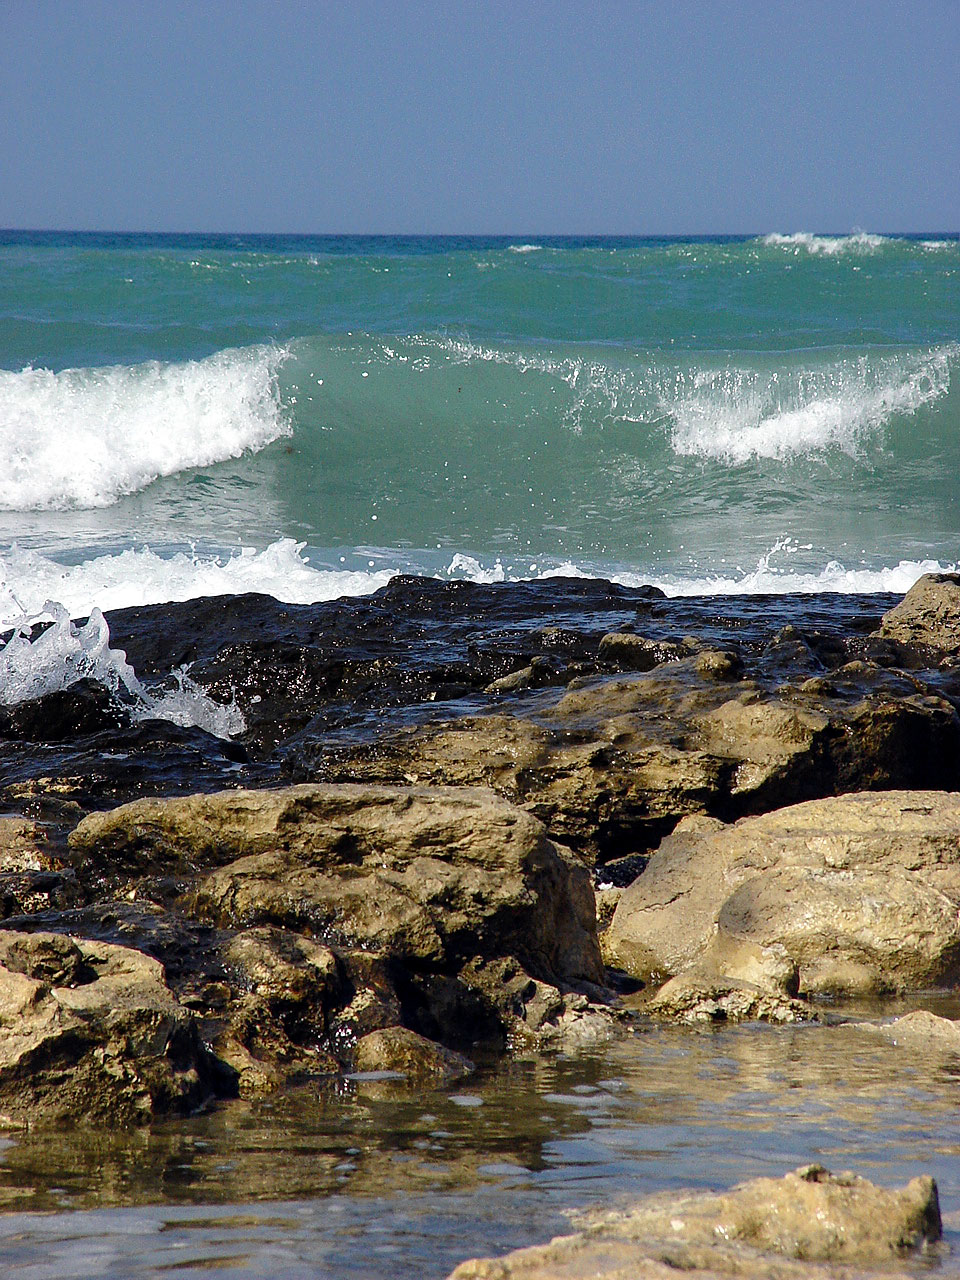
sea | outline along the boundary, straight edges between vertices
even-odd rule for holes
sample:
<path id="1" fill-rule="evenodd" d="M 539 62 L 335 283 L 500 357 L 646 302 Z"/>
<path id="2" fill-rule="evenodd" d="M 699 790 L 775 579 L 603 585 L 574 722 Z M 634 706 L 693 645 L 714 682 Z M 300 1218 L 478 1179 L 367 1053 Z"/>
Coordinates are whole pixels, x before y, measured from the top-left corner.
<path id="1" fill-rule="evenodd" d="M 665 592 L 663 628 L 710 635 L 797 620 L 843 631 L 860 612 L 876 616 L 925 572 L 957 568 L 960 539 L 960 236 L 803 233 L 785 230 L 749 237 L 334 237 L 0 232 L 0 634 L 0 702 L 21 702 L 90 674 L 136 701 L 143 715 L 210 731 L 184 740 L 179 788 L 236 784 L 246 768 L 208 744 L 244 731 L 237 707 L 214 704 L 184 670 L 175 689 L 154 686 L 124 635 L 188 650 L 189 600 L 254 592 L 318 610 L 309 625 L 339 651 L 385 653 L 395 607 L 394 665 L 452 666 L 474 642 L 487 649 L 549 621 L 595 634 L 628 625 L 648 584 Z M 718 1188 L 816 1161 L 894 1186 L 921 1172 L 938 1178 L 948 1244 L 937 1253 L 898 1264 L 915 1277 L 960 1276 L 960 1072 L 955 1058 L 913 1053 L 868 1030 L 834 1028 L 827 1008 L 819 1025 L 682 1028 L 643 1024 L 579 1052 L 507 1057 L 457 1085 L 413 1091 L 376 1080 L 303 1087 L 130 1131 L 43 1128 L 0 1136 L 0 1272 L 29 1280 L 154 1280 L 224 1273 L 239 1280 L 441 1280 L 462 1259 L 535 1243 L 572 1229 L 575 1213 L 683 1186 Z M 4 780 L 56 777 L 59 744 L 10 742 L 3 749 Z M 71 767 L 98 779 L 150 766 L 101 741 L 96 759 L 81 740 Z M 273 604 L 240 599 L 223 608 L 224 644 L 257 635 Z M 389 688 L 377 705 L 316 721 L 320 738 L 396 714 Z M 925 993 L 924 1005 L 960 1018 L 956 993 Z M 852 1015 L 884 1019 L 916 1005 L 893 1001 Z M 155 753 L 158 784 L 172 785 L 169 756 Z"/>
<path id="2" fill-rule="evenodd" d="M 399 572 L 491 582 L 562 576 L 603 577 L 627 586 L 652 583 L 671 595 L 904 591 L 926 570 L 955 567 L 960 552 L 960 240 L 957 235 L 791 234 L 702 238 L 202 236 L 7 231 L 0 233 L 0 623 L 10 624 L 55 600 L 75 618 L 102 609 L 251 590 L 300 604 L 374 592 Z"/>

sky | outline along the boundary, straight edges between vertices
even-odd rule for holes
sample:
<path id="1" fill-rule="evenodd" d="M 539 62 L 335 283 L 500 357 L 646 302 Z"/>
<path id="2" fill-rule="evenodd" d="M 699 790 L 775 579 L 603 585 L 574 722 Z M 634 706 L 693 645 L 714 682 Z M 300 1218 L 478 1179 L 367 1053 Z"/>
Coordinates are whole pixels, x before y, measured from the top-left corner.
<path id="1" fill-rule="evenodd" d="M 675 234 L 817 231 L 958 231 L 960 225 L 960 0 L 605 0 L 137 0 L 0 0 L 0 228 L 338 233 Z"/>

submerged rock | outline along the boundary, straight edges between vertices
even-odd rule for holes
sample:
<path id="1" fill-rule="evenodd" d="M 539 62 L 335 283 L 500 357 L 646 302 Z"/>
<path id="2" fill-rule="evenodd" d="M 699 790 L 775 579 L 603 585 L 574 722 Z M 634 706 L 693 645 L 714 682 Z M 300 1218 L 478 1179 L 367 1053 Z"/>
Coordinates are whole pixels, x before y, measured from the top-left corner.
<path id="1" fill-rule="evenodd" d="M 881 1188 L 848 1172 L 834 1176 L 819 1166 L 807 1166 L 780 1179 L 760 1178 L 723 1193 L 688 1192 L 649 1197 L 627 1211 L 592 1215 L 583 1231 L 494 1259 L 476 1259 L 460 1264 L 449 1280 L 627 1280 L 659 1280 L 677 1272 L 766 1277 L 830 1274 L 809 1264 L 880 1267 L 941 1238 L 942 1230 L 936 1184 L 931 1177 L 917 1177 L 897 1191 Z"/>
<path id="2" fill-rule="evenodd" d="M 176 1000 L 166 984 L 160 963 L 132 949 L 55 934 L 0 931 L 0 1117 L 4 1123 L 17 1125 L 68 1121 L 84 1123 L 145 1123 L 157 1114 L 193 1111 L 226 1088 L 225 1074 L 201 1043 L 192 1017 Z"/>
<path id="3" fill-rule="evenodd" d="M 855 794 L 808 802 L 728 825 L 701 819 L 680 825 L 653 855 L 646 870 L 621 896 L 604 940 L 606 959 L 634 976 L 660 982 L 695 965 L 715 976 L 744 980 L 787 995 L 897 991 L 943 983 L 960 975 L 960 793 L 898 792 Z"/>
<path id="4" fill-rule="evenodd" d="M 463 1055 L 452 1051 L 402 1026 L 392 1026 L 368 1033 L 357 1041 L 353 1054 L 356 1072 L 394 1072 L 403 1076 L 411 1083 L 448 1083 L 470 1074 L 474 1069 L 473 1063 Z"/>
<path id="5" fill-rule="evenodd" d="M 918 1010 L 885 1023 L 867 1022 L 844 1024 L 842 1025 L 887 1039 L 910 1050 L 942 1058 L 960 1058 L 960 1021 L 940 1017 L 926 1010 Z"/>

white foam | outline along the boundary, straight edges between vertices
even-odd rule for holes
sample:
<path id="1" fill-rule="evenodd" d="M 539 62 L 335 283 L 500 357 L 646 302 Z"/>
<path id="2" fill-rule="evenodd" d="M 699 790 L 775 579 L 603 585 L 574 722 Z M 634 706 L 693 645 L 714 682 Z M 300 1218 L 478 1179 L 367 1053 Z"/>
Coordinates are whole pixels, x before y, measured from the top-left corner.
<path id="1" fill-rule="evenodd" d="M 287 350 L 269 345 L 220 351 L 202 360 L 52 371 L 28 367 L 20 372 L 0 371 L 0 510 L 44 510 L 103 507 L 150 484 L 154 479 L 194 467 L 202 467 L 258 449 L 290 431 L 282 414 L 276 375 Z"/>
<path id="2" fill-rule="evenodd" d="M 390 566 L 340 571 L 313 567 L 303 558 L 303 544 L 284 539 L 259 552 L 249 549 L 230 557 L 181 553 L 165 558 L 145 549 L 98 557 L 75 566 L 63 566 L 33 552 L 11 552 L 0 565 L 0 627 L 16 627 L 42 616 L 59 618 L 60 635 L 83 664 L 84 643 L 72 636 L 62 619 L 91 616 L 97 611 L 186 600 L 210 595 L 261 592 L 289 604 L 308 604 L 372 594 L 400 573 L 418 572 L 443 578 L 490 584 L 566 578 L 605 579 L 630 587 L 652 584 L 670 596 L 808 593 L 904 593 L 926 572 L 956 572 L 956 565 L 935 559 L 903 559 L 891 566 L 848 567 L 834 559 L 811 566 L 811 549 L 784 537 L 763 553 L 752 567 L 721 573 L 691 561 L 686 570 L 669 571 L 526 558 L 514 561 L 497 557 L 489 564 L 473 554 L 455 553 L 444 568 L 419 568 L 409 557 Z M 174 719 L 178 698 L 172 693 L 164 705 Z M 189 703 L 197 690 L 186 681 L 181 690 Z M 0 691 L 0 701 L 40 695 L 35 692 L 14 697 Z M 109 684 L 109 679 L 84 667 L 83 673 Z M 0 669 L 9 690 L 13 675 Z M 56 657 L 55 668 L 63 666 L 62 655 Z"/>
<path id="3" fill-rule="evenodd" d="M 542 250 L 543 246 L 535 243 L 522 243 L 518 244 L 512 244 L 508 246 L 509 251 L 514 253 L 523 254 L 534 252 Z"/>
<path id="4" fill-rule="evenodd" d="M 13 705 L 67 688 L 84 678 L 99 682 L 130 709 L 134 720 L 163 719 L 184 727 L 199 727 L 223 739 L 244 731 L 244 718 L 234 702 L 225 706 L 212 701 L 183 669 L 175 673 L 175 689 L 154 695 L 141 684 L 123 651 L 110 648 L 108 625 L 99 608 L 94 608 L 83 627 L 72 622 L 68 611 L 61 603 L 48 600 L 40 611 L 16 618 L 12 635 L 0 647 L 0 704 Z M 42 623 L 50 624 L 33 636 L 33 629 Z"/>
<path id="5" fill-rule="evenodd" d="M 796 540 L 786 536 L 779 539 L 759 557 L 755 566 L 727 574 L 698 571 L 693 565 L 687 574 L 614 570 L 603 572 L 583 568 L 570 561 L 540 568 L 534 573 L 525 573 L 497 559 L 489 568 L 474 557 L 457 554 L 445 573 L 480 583 L 514 582 L 560 578 L 592 579 L 605 578 L 614 583 L 631 588 L 646 586 L 657 587 L 670 597 L 837 593 L 842 594 L 906 593 L 922 575 L 929 573 L 957 572 L 957 564 L 933 559 L 901 560 L 893 567 L 849 569 L 835 559 L 818 569 L 796 569 L 776 563 L 779 558 L 786 560 L 812 548 L 799 546 Z"/>
<path id="6" fill-rule="evenodd" d="M 854 455 L 895 415 L 908 415 L 946 395 L 950 387 L 952 362 L 958 358 L 960 347 L 950 345 L 924 352 L 859 358 L 809 370 L 788 371 L 727 368 L 677 373 L 675 385 L 661 392 L 661 410 L 673 423 L 670 446 L 680 456 L 700 456 L 731 464 L 742 464 L 752 457 L 778 459 L 835 447 Z"/>
<path id="7" fill-rule="evenodd" d="M 386 584 L 398 569 L 365 571 L 317 569 L 303 558 L 304 544 L 283 538 L 260 551 L 247 547 L 232 555 L 205 555 L 183 552 L 164 557 L 145 547 L 96 557 L 68 567 L 35 552 L 14 548 L 0 558 L 0 625 L 11 625 L 24 613 L 36 613 L 50 599 L 61 602 L 73 617 L 86 616 L 94 605 L 104 610 L 186 600 L 204 596 L 261 592 L 287 603 L 314 603 L 335 598 L 367 594 Z"/>
<path id="8" fill-rule="evenodd" d="M 789 234 L 771 233 L 763 237 L 761 242 L 765 245 L 783 248 L 797 254 L 804 252 L 814 255 L 835 256 L 847 253 L 862 254 L 873 253 L 889 241 L 886 237 L 856 230 L 850 234 L 843 236 L 826 236 L 803 232 Z"/>

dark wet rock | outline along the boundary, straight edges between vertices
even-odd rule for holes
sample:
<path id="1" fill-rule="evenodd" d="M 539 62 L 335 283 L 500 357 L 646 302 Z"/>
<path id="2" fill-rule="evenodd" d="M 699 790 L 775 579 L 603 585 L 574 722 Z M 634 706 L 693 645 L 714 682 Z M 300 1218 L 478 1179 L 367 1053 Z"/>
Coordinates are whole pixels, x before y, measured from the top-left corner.
<path id="1" fill-rule="evenodd" d="M 395 1072 L 405 1077 L 410 1084 L 445 1084 L 469 1075 L 474 1069 L 473 1063 L 463 1055 L 450 1050 L 402 1026 L 390 1026 L 369 1033 L 358 1040 L 354 1050 L 355 1071 L 363 1073 Z"/>
<path id="2" fill-rule="evenodd" d="M 880 638 L 905 646 L 917 647 L 931 654 L 960 659 L 960 574 L 939 573 L 922 576 L 907 593 L 902 602 L 884 615 L 879 631 Z"/>
<path id="3" fill-rule="evenodd" d="M 131 721 L 130 709 L 122 704 L 105 686 L 90 679 L 83 679 L 64 689 L 51 692 L 40 697 L 9 706 L 0 705 L 0 738 L 41 743 L 54 743 L 130 726 Z"/>
<path id="4" fill-rule="evenodd" d="M 778 1280 L 782 1277 L 837 1277 L 837 1272 L 821 1264 L 861 1267 L 881 1268 L 941 1238 L 942 1228 L 936 1184 L 931 1177 L 916 1177 L 901 1189 L 883 1189 L 849 1172 L 834 1176 L 820 1166 L 806 1166 L 780 1179 L 760 1178 L 720 1193 L 698 1191 L 674 1192 L 648 1197 L 629 1209 L 588 1215 L 584 1231 L 497 1258 L 475 1259 L 458 1265 L 449 1280 L 628 1280 L 662 1280 L 679 1273 L 699 1277 L 730 1275 Z"/>
<path id="5" fill-rule="evenodd" d="M 622 670 L 647 671 L 664 662 L 677 661 L 688 655 L 688 650 L 681 644 L 668 641 L 655 641 L 631 632 L 610 632 L 601 639 L 599 650 L 599 659 L 602 664 Z"/>
<path id="6" fill-rule="evenodd" d="M 8 1125 L 70 1121 L 84 1123 L 145 1123 L 157 1114 L 192 1111 L 226 1088 L 227 1077 L 201 1043 L 195 1023 L 166 985 L 161 964 L 137 951 L 57 934 L 0 931 L 0 1115 Z"/>
<path id="7" fill-rule="evenodd" d="M 336 1006 L 343 983 L 336 956 L 327 948 L 309 938 L 272 928 L 255 928 L 237 934 L 222 948 L 221 957 L 227 971 L 227 982 L 232 998 L 226 1003 L 224 1025 L 212 1042 L 218 1055 L 237 1072 L 240 1094 L 257 1094 L 275 1089 L 292 1070 L 299 1075 L 333 1074 L 339 1070 L 340 1063 L 326 1047 L 331 1009 Z"/>
<path id="8" fill-rule="evenodd" d="M 692 970 L 754 983 L 786 994 L 901 991 L 939 984 L 960 976 L 960 795 L 955 793 L 898 791 L 854 794 L 800 804 L 729 826 L 703 819 L 682 823 L 654 854 L 645 872 L 622 895 L 603 941 L 607 961 L 640 978 L 657 981 Z"/>
<path id="9" fill-rule="evenodd" d="M 42 825 L 20 818 L 0 818 L 0 918 L 74 907 L 82 901 L 82 894 L 73 872 L 57 855 L 51 846 L 50 831 Z"/>

